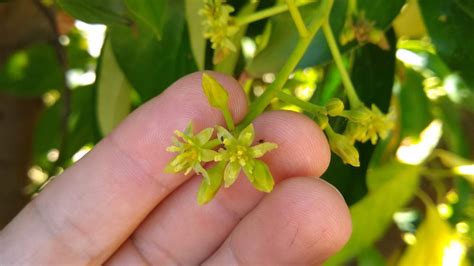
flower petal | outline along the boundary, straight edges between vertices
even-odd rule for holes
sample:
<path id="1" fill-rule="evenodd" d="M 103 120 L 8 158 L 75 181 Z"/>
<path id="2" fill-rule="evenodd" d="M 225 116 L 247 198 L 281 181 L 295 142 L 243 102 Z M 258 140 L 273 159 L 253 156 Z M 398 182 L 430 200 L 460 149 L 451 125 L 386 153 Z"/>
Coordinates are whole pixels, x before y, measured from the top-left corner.
<path id="1" fill-rule="evenodd" d="M 221 162 L 208 169 L 208 173 L 210 182 L 209 184 L 205 179 L 202 180 L 197 196 L 197 200 L 199 205 L 205 204 L 212 200 L 222 184 L 223 179 L 224 171 L 226 164 L 225 162 Z"/>
<path id="2" fill-rule="evenodd" d="M 253 143 L 255 135 L 255 133 L 254 128 L 252 124 L 249 124 L 247 127 L 240 132 L 238 139 L 239 144 L 243 145 L 248 147 L 249 146 Z"/>
<path id="3" fill-rule="evenodd" d="M 227 188 L 231 186 L 234 183 L 238 176 L 240 172 L 241 166 L 236 162 L 229 162 L 226 167 L 224 173 L 224 186 Z"/>
<path id="4" fill-rule="evenodd" d="M 243 167 L 244 172 L 248 179 L 252 182 L 254 181 L 254 178 L 253 171 L 255 163 L 253 162 L 256 160 L 252 160 L 244 166 Z"/>
<path id="5" fill-rule="evenodd" d="M 232 141 L 235 140 L 234 136 L 226 129 L 220 126 L 217 126 L 217 134 L 218 138 L 221 143 L 224 143 L 224 139 L 225 140 L 227 139 Z"/>
<path id="6" fill-rule="evenodd" d="M 214 161 L 217 155 L 218 157 L 219 153 L 213 150 L 207 149 L 202 149 L 201 152 L 201 158 L 200 158 L 202 162 L 207 162 Z"/>
<path id="7" fill-rule="evenodd" d="M 202 175 L 202 176 L 207 183 L 210 184 L 210 178 L 207 171 L 200 165 L 202 164 L 196 163 L 193 167 L 194 172 L 198 175 Z"/>
<path id="8" fill-rule="evenodd" d="M 203 145 L 209 141 L 212 136 L 214 129 L 212 128 L 207 128 L 198 133 L 195 137 L 197 139 L 198 143 L 198 144 Z"/>
<path id="9" fill-rule="evenodd" d="M 187 126 L 183 133 L 185 134 L 183 135 L 192 136 L 193 132 L 194 132 L 193 127 L 193 125 L 191 121 L 190 121 Z"/>
<path id="10" fill-rule="evenodd" d="M 272 150 L 277 148 L 278 146 L 277 144 L 269 142 L 265 142 L 252 147 L 251 148 L 251 153 L 253 158 L 259 158 L 263 156 L 266 153 Z"/>
<path id="11" fill-rule="evenodd" d="M 275 183 L 271 173 L 268 167 L 264 162 L 259 160 L 254 160 L 255 163 L 252 174 L 252 177 L 248 177 L 250 181 L 254 186 L 257 190 L 264 192 L 268 192 L 272 191 L 273 188 Z"/>

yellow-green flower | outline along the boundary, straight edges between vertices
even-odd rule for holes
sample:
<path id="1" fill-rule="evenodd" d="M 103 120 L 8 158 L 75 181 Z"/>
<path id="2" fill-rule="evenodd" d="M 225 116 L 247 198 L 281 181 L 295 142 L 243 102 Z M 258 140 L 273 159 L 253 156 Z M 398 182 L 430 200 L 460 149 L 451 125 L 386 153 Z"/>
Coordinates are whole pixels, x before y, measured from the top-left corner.
<path id="1" fill-rule="evenodd" d="M 229 131 L 222 127 L 217 127 L 217 132 L 218 138 L 224 146 L 224 147 L 219 150 L 219 154 L 215 158 L 216 161 L 228 161 L 224 171 L 224 186 L 229 187 L 234 183 L 242 168 L 249 181 L 253 184 L 255 188 L 261 191 L 269 192 L 273 189 L 274 181 L 267 165 L 263 162 L 257 159 L 261 157 L 266 153 L 276 148 L 278 144 L 266 142 L 253 146 L 252 146 L 255 136 L 253 125 L 251 124 L 243 130 L 236 139 Z"/>
<path id="2" fill-rule="evenodd" d="M 338 155 L 342 159 L 345 164 L 349 164 L 356 167 L 360 166 L 359 158 L 359 154 L 352 141 L 344 135 L 342 135 L 337 133 L 333 133 L 328 135 L 329 141 L 330 146 L 332 151 Z"/>
<path id="3" fill-rule="evenodd" d="M 387 137 L 390 131 L 393 126 L 393 122 L 388 115 L 383 114 L 376 105 L 372 104 L 371 109 L 364 106 L 359 107 L 356 109 L 350 111 L 349 120 L 344 133 L 352 142 L 356 141 L 365 142 L 370 140 L 372 144 L 376 143 L 379 137 L 383 139 Z"/>
<path id="4" fill-rule="evenodd" d="M 232 6 L 225 4 L 225 0 L 205 0 L 204 8 L 199 11 L 199 14 L 204 17 L 203 25 L 204 27 L 204 37 L 210 39 L 213 49 L 215 50 L 214 59 L 215 64 L 219 62 L 232 51 L 235 52 L 236 48 L 231 39 L 238 31 L 240 27 L 234 25 L 233 18 L 229 15 L 235 10 Z"/>
<path id="5" fill-rule="evenodd" d="M 354 40 L 360 43 L 371 43 L 377 45 L 384 50 L 389 50 L 390 46 L 386 38 L 383 30 L 376 28 L 374 22 L 368 20 L 363 12 L 351 15 L 346 22 L 344 27 L 340 36 L 340 42 L 343 46 Z"/>
<path id="6" fill-rule="evenodd" d="M 193 127 L 191 122 L 183 132 L 176 130 L 175 133 L 181 140 L 173 136 L 173 143 L 174 145 L 167 148 L 167 152 L 175 152 L 179 153 L 176 157 L 171 160 L 165 168 L 165 172 L 172 173 L 176 173 L 184 171 L 186 176 L 192 169 L 197 174 L 201 174 L 209 183 L 209 176 L 206 170 L 202 167 L 201 163 L 213 161 L 215 156 L 219 154 L 215 151 L 206 147 L 206 145 L 209 141 L 213 133 L 213 128 L 207 128 L 195 135 L 193 133 Z"/>

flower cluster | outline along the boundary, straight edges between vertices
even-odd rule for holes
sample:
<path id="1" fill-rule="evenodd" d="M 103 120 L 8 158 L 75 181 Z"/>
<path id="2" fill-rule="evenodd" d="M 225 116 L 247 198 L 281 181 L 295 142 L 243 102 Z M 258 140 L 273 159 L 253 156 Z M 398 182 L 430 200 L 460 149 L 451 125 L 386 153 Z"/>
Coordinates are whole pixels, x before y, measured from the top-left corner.
<path id="1" fill-rule="evenodd" d="M 354 40 L 360 43 L 371 43 L 379 46 L 381 49 L 388 50 L 390 47 L 383 30 L 379 29 L 374 26 L 374 22 L 367 20 L 364 13 L 357 14 L 352 14 L 346 22 L 342 32 L 340 36 L 340 44 L 344 45 Z"/>
<path id="2" fill-rule="evenodd" d="M 362 106 L 350 111 L 351 114 L 348 116 L 349 120 L 345 130 L 344 134 L 349 137 L 352 142 L 357 141 L 362 142 L 366 142 L 370 140 L 372 144 L 376 144 L 379 137 L 383 139 L 387 137 L 390 130 L 393 126 L 393 122 L 388 115 L 383 114 L 376 105 L 372 104 L 371 109 L 367 108 L 366 106 Z"/>
<path id="3" fill-rule="evenodd" d="M 325 107 L 326 113 L 316 117 L 318 122 L 327 133 L 332 151 L 338 155 L 342 159 L 344 163 L 356 166 L 360 165 L 358 152 L 354 145 L 356 141 L 364 143 L 370 140 L 372 144 L 376 144 L 379 138 L 383 139 L 387 137 L 394 124 L 390 116 L 382 113 L 376 105 L 372 105 L 370 109 L 364 105 L 359 106 L 349 110 L 344 110 L 344 105 L 342 101 L 336 98 L 328 101 Z M 329 124 L 327 116 L 339 116 L 347 119 L 347 123 L 343 134 L 336 133 Z"/>
<path id="4" fill-rule="evenodd" d="M 238 31 L 239 27 L 235 25 L 233 19 L 230 15 L 234 10 L 233 7 L 225 3 L 225 0 L 205 0 L 204 7 L 199 12 L 200 15 L 204 17 L 203 23 L 204 29 L 204 37 L 210 39 L 212 47 L 215 51 L 213 60 L 215 64 L 221 61 L 231 52 L 235 52 L 236 48 L 231 39 Z"/>
<path id="5" fill-rule="evenodd" d="M 229 187 L 235 182 L 241 170 L 258 191 L 269 192 L 273 189 L 274 180 L 268 166 L 260 158 L 268 152 L 277 148 L 277 144 L 263 141 L 255 145 L 255 131 L 252 123 L 239 132 L 235 130 L 230 131 L 223 127 L 216 125 L 217 138 L 213 138 L 215 128 L 206 128 L 195 135 L 191 122 L 183 132 L 177 130 L 173 139 L 173 145 L 167 148 L 167 151 L 178 153 L 166 166 L 165 171 L 171 173 L 181 173 L 188 174 L 192 171 L 204 177 L 198 192 L 198 204 L 205 204 L 213 198 L 221 186 Z M 211 106 L 215 107 L 223 113 L 224 117 L 229 115 L 228 104 L 228 93 L 212 76 L 203 73 L 202 82 L 203 90 Z M 228 128 L 234 128 L 233 121 L 227 118 Z"/>
<path id="6" fill-rule="evenodd" d="M 268 152 L 277 148 L 277 144 L 268 142 L 262 143 L 252 146 L 255 137 L 255 133 L 252 123 L 238 134 L 229 132 L 227 129 L 217 126 L 217 139 L 211 139 L 213 132 L 213 128 L 207 128 L 194 135 L 191 125 L 184 132 L 178 131 L 175 132 L 176 136 L 173 140 L 174 145 L 167 148 L 167 151 L 179 153 L 168 164 L 165 169 L 166 172 L 175 173 L 183 172 L 188 175 L 193 169 L 196 174 L 204 176 L 198 196 L 198 203 L 203 204 L 209 202 L 223 183 L 226 188 L 230 187 L 235 181 L 242 169 L 249 180 L 258 191 L 269 192 L 273 189 L 274 181 L 271 173 L 267 165 L 262 161 L 258 159 Z M 204 164 L 210 162 L 218 162 L 207 170 L 204 168 Z M 220 147 L 218 151 L 212 149 Z"/>

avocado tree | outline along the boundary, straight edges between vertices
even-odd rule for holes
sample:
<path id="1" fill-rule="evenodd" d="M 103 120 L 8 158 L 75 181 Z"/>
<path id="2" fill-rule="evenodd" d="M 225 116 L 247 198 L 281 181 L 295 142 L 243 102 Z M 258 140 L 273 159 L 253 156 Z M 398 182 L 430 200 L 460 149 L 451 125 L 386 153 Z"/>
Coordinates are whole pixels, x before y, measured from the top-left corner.
<path id="1" fill-rule="evenodd" d="M 221 190 L 231 186 L 241 170 L 257 190 L 270 193 L 275 185 L 271 171 L 259 158 L 279 147 L 277 143 L 263 141 L 255 144 L 252 121 L 267 110 L 286 110 L 305 114 L 324 131 L 333 153 L 330 165 L 323 177 L 339 189 L 350 206 L 354 231 L 347 245 L 326 263 L 333 266 L 355 260 L 360 265 L 406 264 L 411 265 L 453 265 L 472 262 L 471 242 L 474 237 L 473 186 L 474 178 L 474 125 L 472 121 L 474 109 L 474 34 L 474 2 L 467 0 L 287 0 L 262 1 L 211 0 L 104 0 L 20 0 L 0 3 L 0 33 L 0 111 L 2 160 L 19 165 L 8 173 L 9 166 L 0 166 L 6 177 L 2 181 L 0 209 L 3 225 L 31 198 L 41 191 L 49 181 L 76 161 L 112 130 L 133 110 L 161 93 L 176 80 L 190 73 L 202 71 L 202 86 L 210 105 L 220 110 L 226 124 L 194 132 L 191 121 L 187 129 L 178 129 L 168 151 L 177 155 L 163 171 L 193 173 L 203 176 L 196 203 L 206 204 Z M 249 100 L 248 112 L 241 122 L 233 121 L 229 111 L 229 94 L 208 69 L 236 77 Z M 97 37 L 87 30 L 91 23 L 102 33 Z M 92 44 L 99 44 L 100 51 L 92 52 Z"/>

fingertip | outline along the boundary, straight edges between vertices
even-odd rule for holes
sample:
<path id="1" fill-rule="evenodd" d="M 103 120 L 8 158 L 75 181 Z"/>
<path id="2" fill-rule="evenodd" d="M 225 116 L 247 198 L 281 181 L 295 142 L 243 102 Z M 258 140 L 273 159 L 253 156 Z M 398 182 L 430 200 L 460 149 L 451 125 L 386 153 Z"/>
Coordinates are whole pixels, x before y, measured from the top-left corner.
<path id="1" fill-rule="evenodd" d="M 299 265 L 319 265 L 342 248 L 350 236 L 352 229 L 350 215 L 348 208 L 339 192 L 323 180 L 313 177 L 294 177 L 283 181 L 277 185 L 274 191 L 265 197 L 263 201 L 248 215 L 244 218 L 222 246 L 206 263 L 211 264 L 226 264 Z"/>
<path id="2" fill-rule="evenodd" d="M 286 161 L 282 161 L 278 163 L 272 163 L 271 168 L 273 172 L 275 168 L 279 168 L 276 171 L 284 173 L 285 176 L 320 176 L 325 172 L 329 165 L 330 159 L 330 151 L 328 142 L 324 134 L 317 124 L 306 116 L 299 113 L 287 111 L 273 111 L 264 113 L 256 119 L 254 123 L 257 134 L 261 136 L 264 140 L 277 143 L 279 147 L 267 155 L 277 158 L 285 158 L 284 154 L 291 154 L 291 158 L 286 158 Z"/>
<path id="3" fill-rule="evenodd" d="M 339 251 L 346 244 L 350 237 L 352 232 L 352 225 L 350 211 L 341 193 L 333 186 L 322 179 L 311 177 L 298 177 L 286 180 L 282 183 L 280 188 L 287 197 L 281 197 L 280 200 L 291 202 L 291 210 L 287 214 L 289 220 L 295 223 L 303 221 L 307 225 L 299 226 L 305 233 L 298 233 L 297 237 L 300 238 L 292 241 L 299 241 L 301 247 L 309 247 L 308 251 L 303 253 L 309 254 L 306 257 L 313 263 L 318 263 L 322 262 Z M 279 204 L 285 204 L 284 201 Z"/>

